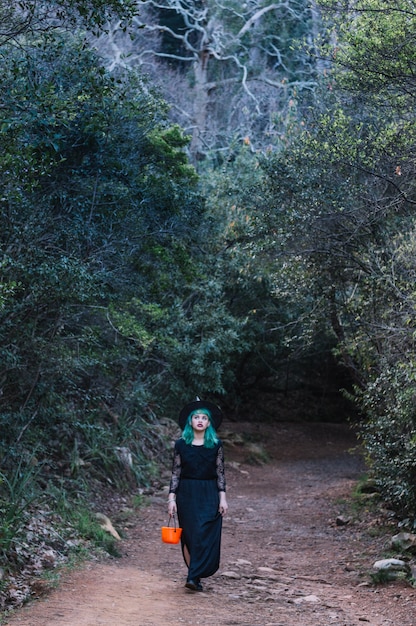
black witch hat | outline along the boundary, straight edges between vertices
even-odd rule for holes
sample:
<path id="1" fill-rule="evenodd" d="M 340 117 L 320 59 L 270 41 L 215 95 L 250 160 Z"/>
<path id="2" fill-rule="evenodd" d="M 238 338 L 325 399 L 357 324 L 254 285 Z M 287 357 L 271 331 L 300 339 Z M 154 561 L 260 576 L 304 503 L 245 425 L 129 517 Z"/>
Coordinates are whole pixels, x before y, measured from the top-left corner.
<path id="1" fill-rule="evenodd" d="M 191 412 L 197 409 L 206 409 L 210 411 L 211 417 L 211 423 L 215 430 L 218 430 L 222 422 L 223 416 L 220 408 L 212 402 L 200 400 L 197 396 L 196 400 L 185 405 L 182 409 L 179 414 L 179 424 L 182 430 L 184 429 L 188 418 Z"/>

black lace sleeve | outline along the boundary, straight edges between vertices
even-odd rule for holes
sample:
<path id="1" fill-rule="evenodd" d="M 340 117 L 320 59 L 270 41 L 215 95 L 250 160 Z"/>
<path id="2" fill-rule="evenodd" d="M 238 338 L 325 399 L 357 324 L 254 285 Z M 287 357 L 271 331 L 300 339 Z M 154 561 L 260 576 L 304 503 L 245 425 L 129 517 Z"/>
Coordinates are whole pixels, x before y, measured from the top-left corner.
<path id="1" fill-rule="evenodd" d="M 224 452 L 223 447 L 221 444 L 218 449 L 216 461 L 217 481 L 218 491 L 226 491 L 225 467 L 224 458 Z"/>
<path id="2" fill-rule="evenodd" d="M 181 460 L 181 456 L 178 450 L 176 444 L 175 446 L 172 465 L 172 472 L 169 490 L 169 493 L 176 493 L 179 485 L 180 480 L 182 463 Z"/>

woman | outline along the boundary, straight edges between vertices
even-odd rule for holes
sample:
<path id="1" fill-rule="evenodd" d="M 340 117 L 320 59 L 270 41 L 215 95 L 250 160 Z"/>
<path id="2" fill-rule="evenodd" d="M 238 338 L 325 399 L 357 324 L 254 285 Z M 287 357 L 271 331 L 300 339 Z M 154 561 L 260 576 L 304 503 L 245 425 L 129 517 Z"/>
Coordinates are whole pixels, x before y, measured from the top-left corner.
<path id="1" fill-rule="evenodd" d="M 188 576 L 185 586 L 194 591 L 202 591 L 201 578 L 206 578 L 214 574 L 219 569 L 222 525 L 222 518 L 227 512 L 226 488 L 223 446 L 216 433 L 222 421 L 221 410 L 214 404 L 197 399 L 184 407 L 179 414 L 179 424 L 182 430 L 182 437 L 175 442 L 172 472 L 168 500 L 168 511 L 170 516 L 178 514 L 179 524 L 182 528 L 181 543 L 183 556 L 188 569 Z"/>

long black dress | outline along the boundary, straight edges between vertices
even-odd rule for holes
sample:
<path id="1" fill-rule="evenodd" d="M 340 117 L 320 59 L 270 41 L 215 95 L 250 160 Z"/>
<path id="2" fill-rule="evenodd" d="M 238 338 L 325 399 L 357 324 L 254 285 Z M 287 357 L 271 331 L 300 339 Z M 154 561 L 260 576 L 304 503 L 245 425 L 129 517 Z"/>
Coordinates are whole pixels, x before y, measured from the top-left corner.
<path id="1" fill-rule="evenodd" d="M 187 444 L 182 438 L 175 442 L 172 475 L 169 492 L 176 494 L 176 499 L 179 523 L 183 530 L 181 536 L 182 552 L 185 562 L 188 567 L 188 579 L 197 580 L 208 577 L 215 573 L 219 569 L 222 525 L 222 517 L 219 511 L 219 491 L 226 491 L 223 446 L 221 440 L 212 448 Z"/>

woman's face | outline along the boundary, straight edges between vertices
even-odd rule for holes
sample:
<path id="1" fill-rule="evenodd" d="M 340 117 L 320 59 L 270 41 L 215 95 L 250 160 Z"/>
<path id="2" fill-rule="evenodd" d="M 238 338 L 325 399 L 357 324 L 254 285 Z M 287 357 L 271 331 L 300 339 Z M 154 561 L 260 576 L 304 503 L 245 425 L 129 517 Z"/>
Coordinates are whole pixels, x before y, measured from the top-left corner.
<path id="1" fill-rule="evenodd" d="M 210 420 L 208 416 L 206 414 L 202 413 L 197 413 L 193 415 L 192 416 L 191 421 L 191 425 L 194 430 L 198 432 L 203 432 L 207 429 L 210 424 Z"/>

